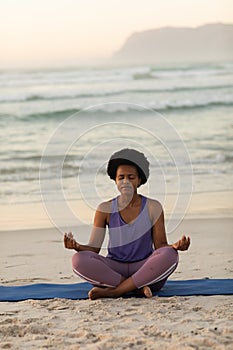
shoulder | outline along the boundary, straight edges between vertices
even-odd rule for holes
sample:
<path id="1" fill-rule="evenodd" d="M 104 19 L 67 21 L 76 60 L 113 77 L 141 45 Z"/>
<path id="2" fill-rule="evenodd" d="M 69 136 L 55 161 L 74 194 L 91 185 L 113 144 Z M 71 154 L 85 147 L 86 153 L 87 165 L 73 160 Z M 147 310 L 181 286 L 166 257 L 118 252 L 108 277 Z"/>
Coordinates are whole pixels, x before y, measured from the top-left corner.
<path id="1" fill-rule="evenodd" d="M 96 210 L 95 215 L 94 222 L 94 226 L 101 227 L 105 227 L 109 222 L 110 215 L 111 211 L 112 204 L 112 200 L 108 200 L 110 201 L 103 202 L 99 204 Z"/>
<path id="2" fill-rule="evenodd" d="M 162 209 L 162 205 L 158 200 L 146 197 L 147 199 L 148 206 L 152 207 L 150 208 L 158 209 Z"/>
<path id="3" fill-rule="evenodd" d="M 97 208 L 96 211 L 103 213 L 109 213 L 111 212 L 112 204 L 112 200 L 113 202 L 112 198 L 111 200 L 100 203 Z"/>
<path id="4" fill-rule="evenodd" d="M 158 200 L 150 198 L 147 197 L 147 203 L 150 216 L 151 219 L 154 220 L 161 216 L 161 213 L 163 216 L 163 207 L 161 203 Z"/>

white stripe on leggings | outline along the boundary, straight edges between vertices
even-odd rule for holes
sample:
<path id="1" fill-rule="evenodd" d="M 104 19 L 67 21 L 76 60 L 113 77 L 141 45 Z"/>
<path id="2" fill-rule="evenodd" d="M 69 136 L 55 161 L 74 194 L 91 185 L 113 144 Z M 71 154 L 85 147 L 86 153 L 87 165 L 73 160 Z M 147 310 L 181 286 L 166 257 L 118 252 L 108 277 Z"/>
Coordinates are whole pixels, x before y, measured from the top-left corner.
<path id="1" fill-rule="evenodd" d="M 177 262 L 174 264 L 166 271 L 161 275 L 155 279 L 150 282 L 138 287 L 139 288 L 141 288 L 147 285 L 150 285 L 160 281 L 167 277 L 169 277 L 169 276 L 172 272 L 173 268 L 174 270 L 177 265 Z"/>
<path id="2" fill-rule="evenodd" d="M 95 280 L 90 279 L 83 275 L 79 272 L 73 268 L 73 271 L 79 276 L 85 280 L 91 283 L 92 284 L 96 285 L 96 284 L 100 286 L 107 287 L 116 288 L 116 286 L 114 286 L 106 284 L 102 284 L 98 281 L 93 281 Z"/>

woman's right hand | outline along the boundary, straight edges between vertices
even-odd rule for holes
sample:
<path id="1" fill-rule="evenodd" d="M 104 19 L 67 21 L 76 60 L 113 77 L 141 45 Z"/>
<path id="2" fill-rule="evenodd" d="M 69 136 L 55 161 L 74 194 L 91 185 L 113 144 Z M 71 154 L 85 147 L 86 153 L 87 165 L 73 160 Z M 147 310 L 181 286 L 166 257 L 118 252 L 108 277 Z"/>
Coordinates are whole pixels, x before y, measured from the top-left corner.
<path id="1" fill-rule="evenodd" d="M 77 251 L 79 251 L 80 246 L 76 241 L 74 238 L 72 233 L 71 232 L 67 234 L 66 232 L 64 235 L 64 244 L 65 248 L 69 249 L 73 249 Z"/>

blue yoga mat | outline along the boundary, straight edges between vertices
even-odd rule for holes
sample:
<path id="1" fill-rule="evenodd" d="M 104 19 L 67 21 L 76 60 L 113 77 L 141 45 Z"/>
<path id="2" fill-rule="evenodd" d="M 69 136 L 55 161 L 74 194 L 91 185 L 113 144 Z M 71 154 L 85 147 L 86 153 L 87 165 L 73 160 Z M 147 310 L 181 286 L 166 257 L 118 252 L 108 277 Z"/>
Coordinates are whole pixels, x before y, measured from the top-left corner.
<path id="1" fill-rule="evenodd" d="M 21 286 L 0 286 L 0 301 L 21 301 L 29 299 L 38 299 L 36 300 L 45 299 L 61 298 L 77 300 L 78 299 L 88 299 L 88 292 L 92 287 L 91 283 L 83 282 L 85 283 L 69 284 L 49 284 L 45 283 L 41 284 L 33 284 Z M 198 279 L 194 280 L 169 280 L 163 288 L 158 292 L 153 294 L 161 297 L 182 296 L 205 295 L 229 295 L 233 294 L 233 279 Z M 136 294 L 130 293 L 125 296 L 128 297 L 135 297 Z"/>

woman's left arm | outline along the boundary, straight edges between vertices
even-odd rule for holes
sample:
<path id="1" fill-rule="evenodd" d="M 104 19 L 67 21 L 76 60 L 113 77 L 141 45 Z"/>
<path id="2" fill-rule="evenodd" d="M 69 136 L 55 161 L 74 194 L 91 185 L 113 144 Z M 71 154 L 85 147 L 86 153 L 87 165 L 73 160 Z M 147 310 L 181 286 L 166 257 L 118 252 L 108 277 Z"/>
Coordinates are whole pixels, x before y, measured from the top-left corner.
<path id="1" fill-rule="evenodd" d="M 164 222 L 164 214 L 162 206 L 159 202 L 154 200 L 150 200 L 149 205 L 149 209 L 150 215 L 152 222 L 152 228 L 153 242 L 156 249 L 160 248 L 161 247 L 170 246 L 177 250 L 181 250 L 183 251 L 188 249 L 190 244 L 190 238 L 183 235 L 182 238 L 175 243 L 170 245 L 168 244 L 166 234 Z"/>

